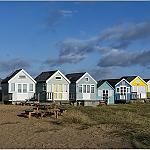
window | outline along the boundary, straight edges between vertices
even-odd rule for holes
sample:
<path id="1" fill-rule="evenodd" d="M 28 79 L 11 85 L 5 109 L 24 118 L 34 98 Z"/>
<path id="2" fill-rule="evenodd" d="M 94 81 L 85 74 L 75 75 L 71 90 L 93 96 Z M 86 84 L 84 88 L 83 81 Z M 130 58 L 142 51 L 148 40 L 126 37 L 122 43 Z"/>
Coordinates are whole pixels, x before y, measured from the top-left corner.
<path id="1" fill-rule="evenodd" d="M 139 84 L 140 82 L 139 78 L 137 81 L 136 79 L 136 83 Z"/>
<path id="2" fill-rule="evenodd" d="M 11 91 L 15 91 L 15 83 L 11 83 Z"/>
<path id="3" fill-rule="evenodd" d="M 18 93 L 22 93 L 22 88 L 21 84 L 18 84 Z"/>
<path id="4" fill-rule="evenodd" d="M 46 84 L 44 82 L 43 87 L 43 91 L 46 91 Z"/>
<path id="5" fill-rule="evenodd" d="M 102 99 L 106 101 L 107 103 L 108 99 L 108 90 L 103 90 L 103 95 Z"/>
<path id="6" fill-rule="evenodd" d="M 58 85 L 56 83 L 55 86 L 56 92 L 58 92 Z"/>
<path id="7" fill-rule="evenodd" d="M 58 99 L 62 99 L 62 93 L 59 93 L 58 98 Z"/>
<path id="8" fill-rule="evenodd" d="M 83 85 L 83 93 L 86 93 L 86 85 Z"/>
<path id="9" fill-rule="evenodd" d="M 87 93 L 90 93 L 90 85 L 87 85 Z"/>
<path id="10" fill-rule="evenodd" d="M 63 90 L 64 92 L 68 92 L 68 85 L 66 84 L 64 84 L 64 89 Z"/>
<path id="11" fill-rule="evenodd" d="M 29 91 L 33 91 L 33 84 L 29 84 Z"/>
<path id="12" fill-rule="evenodd" d="M 117 93 L 119 93 L 119 88 L 117 88 Z"/>
<path id="13" fill-rule="evenodd" d="M 130 88 L 128 86 L 127 91 L 127 93 L 130 93 Z"/>
<path id="14" fill-rule="evenodd" d="M 62 92 L 62 84 L 59 84 L 58 87 L 58 92 Z"/>
<path id="15" fill-rule="evenodd" d="M 122 85 L 125 85 L 125 81 L 122 81 Z"/>
<path id="16" fill-rule="evenodd" d="M 54 99 L 57 99 L 57 93 L 54 93 Z"/>
<path id="17" fill-rule="evenodd" d="M 122 96 L 123 94 L 123 87 L 121 87 L 121 92 L 120 92 Z"/>
<path id="18" fill-rule="evenodd" d="M 52 84 L 52 92 L 56 92 L 56 84 Z"/>
<path id="19" fill-rule="evenodd" d="M 94 93 L 94 85 L 91 85 L 91 93 Z"/>
<path id="20" fill-rule="evenodd" d="M 57 75 L 56 80 L 61 80 L 61 78 L 62 77 L 58 76 Z"/>
<path id="21" fill-rule="evenodd" d="M 20 75 L 19 78 L 22 79 L 27 77 L 24 75 Z"/>
<path id="22" fill-rule="evenodd" d="M 79 93 L 82 93 L 82 85 L 79 85 Z"/>
<path id="23" fill-rule="evenodd" d="M 23 93 L 27 93 L 27 84 L 23 84 Z"/>
<path id="24" fill-rule="evenodd" d="M 89 78 L 87 77 L 85 77 L 85 81 L 89 81 Z"/>

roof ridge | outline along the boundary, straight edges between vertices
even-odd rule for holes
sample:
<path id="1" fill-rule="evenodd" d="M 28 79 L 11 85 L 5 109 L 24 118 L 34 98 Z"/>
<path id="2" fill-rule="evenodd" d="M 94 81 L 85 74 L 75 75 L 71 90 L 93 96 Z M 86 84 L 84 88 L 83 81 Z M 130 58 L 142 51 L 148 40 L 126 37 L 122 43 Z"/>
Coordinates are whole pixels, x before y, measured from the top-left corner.
<path id="1" fill-rule="evenodd" d="M 85 74 L 87 72 L 77 72 L 73 73 L 70 73 L 65 75 L 77 74 L 83 74 L 84 73 Z"/>

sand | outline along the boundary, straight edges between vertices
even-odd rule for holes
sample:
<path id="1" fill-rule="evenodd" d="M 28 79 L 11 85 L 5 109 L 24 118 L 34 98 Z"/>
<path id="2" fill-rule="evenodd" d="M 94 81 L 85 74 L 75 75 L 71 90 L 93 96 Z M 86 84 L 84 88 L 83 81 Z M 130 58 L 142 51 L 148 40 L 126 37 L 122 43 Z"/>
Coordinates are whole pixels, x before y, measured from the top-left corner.
<path id="1" fill-rule="evenodd" d="M 45 149 L 60 148 L 133 148 L 129 141 L 128 141 L 122 137 L 118 135 L 112 134 L 115 129 L 114 127 L 107 125 L 98 125 L 84 129 L 81 125 L 67 124 L 56 124 L 55 121 L 56 119 L 52 117 L 38 118 L 33 117 L 30 119 L 22 117 L 16 116 L 19 114 L 24 110 L 31 107 L 31 106 L 8 105 L 7 105 L 0 104 L 0 148 L 7 148 L 5 149 L 14 148 L 18 149 L 23 148 L 34 149 L 41 148 L 39 149 L 47 148 Z"/>

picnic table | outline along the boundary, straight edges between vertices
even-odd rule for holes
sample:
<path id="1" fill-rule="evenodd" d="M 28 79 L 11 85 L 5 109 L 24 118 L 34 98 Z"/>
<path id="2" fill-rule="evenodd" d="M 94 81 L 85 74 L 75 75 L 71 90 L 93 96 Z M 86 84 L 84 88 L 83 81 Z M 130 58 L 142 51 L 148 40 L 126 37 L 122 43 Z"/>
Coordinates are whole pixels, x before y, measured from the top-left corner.
<path id="1" fill-rule="evenodd" d="M 41 117 L 45 117 L 43 116 L 54 114 L 55 118 L 58 118 L 58 116 L 61 112 L 62 114 L 62 110 L 61 110 L 57 108 L 52 108 L 44 106 L 40 107 L 42 106 L 37 106 L 32 109 L 28 109 L 24 110 L 25 115 L 29 118 L 32 118 L 30 117 L 34 115 L 35 116 L 36 115 Z"/>
<path id="2" fill-rule="evenodd" d="M 32 114 L 36 114 L 36 111 L 35 113 L 33 109 L 26 109 L 25 112 L 25 116 L 26 114 L 28 118 L 32 118 L 31 117 Z"/>

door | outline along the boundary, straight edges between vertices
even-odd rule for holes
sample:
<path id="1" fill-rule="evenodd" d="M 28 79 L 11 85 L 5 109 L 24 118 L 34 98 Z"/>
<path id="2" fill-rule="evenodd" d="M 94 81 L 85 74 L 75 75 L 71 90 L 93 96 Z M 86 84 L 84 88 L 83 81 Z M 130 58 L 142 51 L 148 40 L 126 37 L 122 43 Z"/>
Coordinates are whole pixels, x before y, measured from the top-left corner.
<path id="1" fill-rule="evenodd" d="M 62 99 L 65 100 L 69 100 L 69 91 L 68 93 L 69 88 L 68 84 L 63 84 L 62 87 L 63 88 L 62 91 L 63 92 L 62 95 Z"/>
<path id="2" fill-rule="evenodd" d="M 109 94 L 108 96 L 109 92 L 108 90 L 103 90 L 102 98 L 107 104 L 109 96 Z"/>
<path id="3" fill-rule="evenodd" d="M 123 86 L 121 86 L 120 89 L 121 89 L 120 92 L 120 98 L 121 100 L 125 100 L 127 96 L 127 87 Z"/>
<path id="4" fill-rule="evenodd" d="M 53 84 L 52 88 L 53 92 L 53 99 L 56 100 L 62 100 L 62 84 Z"/>
<path id="5" fill-rule="evenodd" d="M 90 100 L 90 85 L 83 85 L 83 100 Z"/>
<path id="6" fill-rule="evenodd" d="M 144 86 L 139 86 L 139 90 L 140 98 L 146 98 L 146 87 Z"/>

